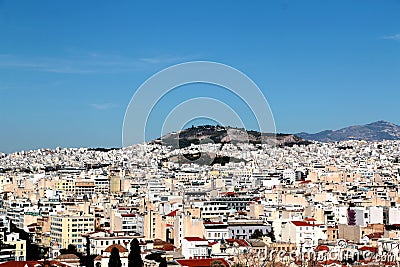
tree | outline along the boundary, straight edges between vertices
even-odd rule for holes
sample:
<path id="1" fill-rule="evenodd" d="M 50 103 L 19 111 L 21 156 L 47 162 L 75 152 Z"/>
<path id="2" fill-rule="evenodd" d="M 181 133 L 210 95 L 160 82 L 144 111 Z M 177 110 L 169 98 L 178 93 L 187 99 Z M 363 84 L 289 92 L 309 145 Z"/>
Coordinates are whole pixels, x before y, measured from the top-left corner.
<path id="1" fill-rule="evenodd" d="M 271 240 L 271 242 L 276 242 L 276 240 L 274 230 L 272 227 L 271 229 L 267 234 L 268 238 L 269 236 Z"/>
<path id="2" fill-rule="evenodd" d="M 120 258 L 119 251 L 116 247 L 113 247 L 111 251 L 110 257 L 108 265 L 108 267 L 121 267 L 122 265 Z"/>
<path id="3" fill-rule="evenodd" d="M 130 246 L 130 252 L 128 256 L 128 267 L 142 267 L 143 265 L 143 261 L 141 255 L 141 250 L 139 244 L 139 242 L 137 238 L 135 238 L 131 241 Z"/>
<path id="4" fill-rule="evenodd" d="M 148 255 L 145 257 L 148 261 L 149 260 L 155 261 L 159 263 L 158 267 L 167 267 L 167 265 L 168 265 L 166 260 L 163 256 L 162 258 L 162 254 L 158 253 L 153 253 Z"/>
<path id="5" fill-rule="evenodd" d="M 256 229 L 252 234 L 250 238 L 252 239 L 256 239 L 261 238 L 263 237 L 263 233 L 260 229 Z"/>

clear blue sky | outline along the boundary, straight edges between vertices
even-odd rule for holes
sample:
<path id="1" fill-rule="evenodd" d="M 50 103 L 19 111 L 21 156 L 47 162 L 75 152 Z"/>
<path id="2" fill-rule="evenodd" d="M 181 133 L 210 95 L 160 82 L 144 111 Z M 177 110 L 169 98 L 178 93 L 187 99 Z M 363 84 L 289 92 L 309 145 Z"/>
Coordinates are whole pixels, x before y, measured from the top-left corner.
<path id="1" fill-rule="evenodd" d="M 326 129 L 335 129 L 355 124 L 361 124 L 383 119 L 399 124 L 400 70 L 400 1 L 350 1 L 142 1 L 116 1 L 22 1 L 0 0 L 0 151 L 8 152 L 41 147 L 120 146 L 122 121 L 126 107 L 136 89 L 152 74 L 170 65 L 191 60 L 209 60 L 228 64 L 244 72 L 258 84 L 269 101 L 279 132 L 314 132 Z"/>

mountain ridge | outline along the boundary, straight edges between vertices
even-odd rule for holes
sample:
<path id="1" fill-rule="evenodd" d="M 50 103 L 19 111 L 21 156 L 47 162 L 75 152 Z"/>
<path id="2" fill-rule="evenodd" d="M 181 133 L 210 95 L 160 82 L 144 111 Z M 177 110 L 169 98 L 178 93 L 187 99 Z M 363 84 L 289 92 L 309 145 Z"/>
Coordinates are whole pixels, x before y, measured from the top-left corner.
<path id="1" fill-rule="evenodd" d="M 304 132 L 296 133 L 295 135 L 302 138 L 306 140 L 318 141 L 323 142 L 335 142 L 349 140 L 381 141 L 384 140 L 400 140 L 400 126 L 393 123 L 382 120 L 362 125 L 357 125 L 345 127 L 337 130 L 325 130 L 315 133 L 308 133 Z"/>

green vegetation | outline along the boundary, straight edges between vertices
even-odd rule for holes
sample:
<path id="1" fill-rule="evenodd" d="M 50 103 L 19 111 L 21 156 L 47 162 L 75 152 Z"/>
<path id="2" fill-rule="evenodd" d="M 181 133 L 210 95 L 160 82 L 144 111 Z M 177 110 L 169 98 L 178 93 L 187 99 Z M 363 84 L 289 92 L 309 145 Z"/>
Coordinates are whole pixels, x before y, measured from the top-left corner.
<path id="1" fill-rule="evenodd" d="M 143 261 L 141 257 L 141 252 L 139 242 L 137 238 L 135 238 L 131 241 L 130 246 L 130 252 L 128 256 L 128 267 L 142 267 L 143 265 Z"/>
<path id="2" fill-rule="evenodd" d="M 109 260 L 108 267 L 121 267 L 122 265 L 120 258 L 119 251 L 116 247 L 113 247 L 111 251 L 110 257 Z"/>

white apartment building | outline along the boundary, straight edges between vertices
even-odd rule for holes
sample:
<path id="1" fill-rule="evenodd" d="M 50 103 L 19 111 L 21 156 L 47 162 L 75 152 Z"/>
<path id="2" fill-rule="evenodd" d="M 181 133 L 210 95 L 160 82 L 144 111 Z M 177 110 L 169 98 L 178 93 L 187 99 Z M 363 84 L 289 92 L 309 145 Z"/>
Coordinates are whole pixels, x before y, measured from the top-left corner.
<path id="1" fill-rule="evenodd" d="M 205 238 L 209 241 L 218 241 L 229 238 L 229 235 L 228 224 L 223 222 L 205 222 L 203 223 L 204 227 L 204 232 Z"/>
<path id="2" fill-rule="evenodd" d="M 298 252 L 304 252 L 309 251 L 315 248 L 318 244 L 318 240 L 326 240 L 327 236 L 326 232 L 327 228 L 326 225 L 321 224 L 317 224 L 313 222 L 303 221 L 291 221 L 283 225 L 281 241 L 286 242 L 295 243 L 297 248 Z"/>
<path id="3" fill-rule="evenodd" d="M 208 247 L 208 241 L 205 239 L 198 237 L 184 237 L 182 241 L 182 254 L 186 259 L 203 258 L 207 257 L 209 256 Z"/>

